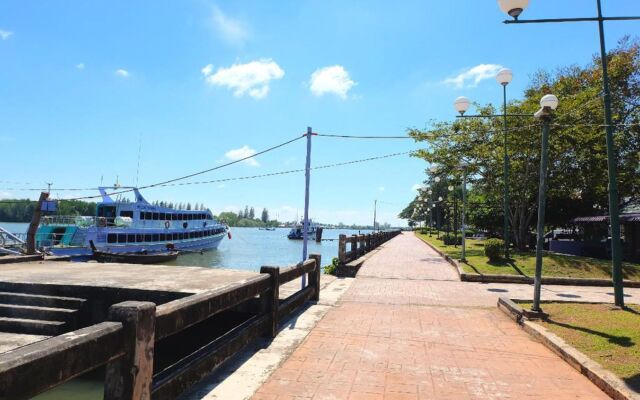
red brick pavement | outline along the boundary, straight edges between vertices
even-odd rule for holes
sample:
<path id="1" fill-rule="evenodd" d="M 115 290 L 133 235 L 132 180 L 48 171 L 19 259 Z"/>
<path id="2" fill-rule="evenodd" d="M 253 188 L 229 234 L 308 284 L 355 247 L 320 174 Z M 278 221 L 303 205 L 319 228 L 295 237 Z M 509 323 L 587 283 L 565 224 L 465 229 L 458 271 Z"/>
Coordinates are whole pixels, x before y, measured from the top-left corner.
<path id="1" fill-rule="evenodd" d="M 478 286 L 451 281 L 451 269 L 413 235 L 405 234 L 394 239 L 368 261 L 339 305 L 330 310 L 289 358 L 254 395 L 253 399 L 347 399 L 608 399 L 605 394 L 542 345 L 533 341 L 510 320 L 495 308 L 495 293 L 490 305 L 487 296 L 492 296 Z"/>

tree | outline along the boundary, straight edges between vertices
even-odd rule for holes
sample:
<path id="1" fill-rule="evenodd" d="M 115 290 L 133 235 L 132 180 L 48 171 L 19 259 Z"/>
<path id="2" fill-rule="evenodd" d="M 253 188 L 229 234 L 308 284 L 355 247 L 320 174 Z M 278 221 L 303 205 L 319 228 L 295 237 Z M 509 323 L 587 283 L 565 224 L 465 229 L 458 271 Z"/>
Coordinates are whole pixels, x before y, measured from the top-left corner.
<path id="1" fill-rule="evenodd" d="M 522 100 L 510 102 L 507 111 L 511 114 L 531 114 L 539 108 L 539 100 L 544 94 L 552 93 L 560 98 L 560 106 L 555 114 L 550 138 L 547 201 L 547 226 L 565 226 L 576 216 L 592 215 L 607 206 L 607 171 L 605 141 L 602 125 L 603 115 L 600 66 L 597 58 L 587 67 L 574 66 L 561 69 L 554 73 L 541 71 L 534 76 Z M 434 122 L 430 130 L 410 130 L 410 135 L 419 141 L 428 142 L 427 150 L 417 151 L 414 155 L 440 167 L 437 174 L 443 181 L 460 180 L 459 162 L 464 159 L 469 165 L 470 200 L 473 195 L 483 207 L 473 207 L 470 222 L 498 231 L 493 224 L 502 219 L 501 204 L 503 196 L 502 156 L 503 152 L 501 119 L 459 119 L 456 123 Z M 640 197 L 640 171 L 639 167 L 640 138 L 640 44 L 625 37 L 609 55 L 613 110 L 615 118 L 619 192 L 620 199 Z M 528 245 L 531 230 L 536 221 L 541 128 L 537 120 L 522 118 L 509 118 L 508 147 L 510 158 L 510 175 L 508 184 L 510 192 L 509 218 L 513 241 L 522 250 Z M 493 105 L 487 104 L 478 107 L 479 114 L 488 115 L 500 113 Z"/>
<path id="2" fill-rule="evenodd" d="M 249 218 L 249 210 L 248 206 L 245 206 L 244 212 L 242 218 Z"/>
<path id="3" fill-rule="evenodd" d="M 192 207 L 190 201 L 188 204 L 187 202 L 186 209 L 187 211 L 192 210 Z"/>
<path id="4" fill-rule="evenodd" d="M 261 218 L 262 222 L 266 224 L 269 220 L 269 214 L 267 209 L 265 207 L 262 212 Z"/>
<path id="5" fill-rule="evenodd" d="M 255 220 L 255 212 L 254 207 L 251 207 L 249 211 L 248 218 L 253 220 L 254 218 Z"/>

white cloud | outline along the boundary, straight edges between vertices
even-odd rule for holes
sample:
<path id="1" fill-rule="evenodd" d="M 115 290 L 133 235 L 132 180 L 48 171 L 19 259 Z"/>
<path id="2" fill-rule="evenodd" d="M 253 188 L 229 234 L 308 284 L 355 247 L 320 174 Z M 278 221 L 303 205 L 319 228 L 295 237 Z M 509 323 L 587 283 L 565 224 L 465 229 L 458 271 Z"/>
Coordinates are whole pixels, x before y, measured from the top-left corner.
<path id="1" fill-rule="evenodd" d="M 11 192 L 4 191 L 0 191 L 0 199 L 9 199 L 13 198 L 13 196 Z"/>
<path id="2" fill-rule="evenodd" d="M 385 187 L 383 186 L 379 186 L 378 189 L 378 191 L 382 192 L 385 191 Z"/>
<path id="3" fill-rule="evenodd" d="M 128 78 L 130 74 L 127 70 L 123 69 L 117 69 L 115 72 L 116 75 L 123 78 Z"/>
<path id="4" fill-rule="evenodd" d="M 242 45 L 249 39 L 250 33 L 245 24 L 241 21 L 224 14 L 218 7 L 214 7 L 213 12 L 213 20 L 214 26 L 219 36 L 227 43 L 233 45 Z"/>
<path id="5" fill-rule="evenodd" d="M 321 96 L 328 93 L 330 94 L 334 94 L 343 99 L 346 99 L 349 91 L 356 83 L 350 77 L 348 72 L 340 65 L 335 65 L 317 69 L 311 76 L 309 84 L 312 93 L 317 96 Z"/>
<path id="6" fill-rule="evenodd" d="M 85 69 L 85 65 L 84 63 L 80 63 L 75 65 L 76 69 L 80 70 L 84 70 Z"/>
<path id="7" fill-rule="evenodd" d="M 460 89 L 466 87 L 476 87 L 481 81 L 495 77 L 497 73 L 502 67 L 501 65 L 493 64 L 479 64 L 462 72 L 456 76 L 448 78 L 443 81 L 444 84 L 450 85 L 457 89 Z"/>
<path id="8" fill-rule="evenodd" d="M 272 80 L 280 79 L 284 76 L 284 72 L 276 62 L 270 59 L 262 59 L 243 64 L 234 64 L 230 67 L 225 68 L 223 67 L 219 68 L 213 74 L 213 66 L 210 64 L 204 67 L 201 71 L 205 78 L 206 83 L 212 86 L 222 86 L 233 90 L 236 97 L 241 97 L 246 94 L 256 99 L 261 99 L 267 96 L 270 89 L 269 85 Z"/>
<path id="9" fill-rule="evenodd" d="M 10 38 L 13 34 L 13 32 L 0 29 L 0 37 L 2 40 L 6 40 Z"/>
<path id="10" fill-rule="evenodd" d="M 225 153 L 225 157 L 230 160 L 233 161 L 239 160 L 244 158 L 249 157 L 256 153 L 256 151 L 248 146 L 246 145 L 240 148 L 230 150 Z M 245 163 L 251 166 L 256 167 L 260 165 L 255 158 L 251 157 L 243 161 Z"/>

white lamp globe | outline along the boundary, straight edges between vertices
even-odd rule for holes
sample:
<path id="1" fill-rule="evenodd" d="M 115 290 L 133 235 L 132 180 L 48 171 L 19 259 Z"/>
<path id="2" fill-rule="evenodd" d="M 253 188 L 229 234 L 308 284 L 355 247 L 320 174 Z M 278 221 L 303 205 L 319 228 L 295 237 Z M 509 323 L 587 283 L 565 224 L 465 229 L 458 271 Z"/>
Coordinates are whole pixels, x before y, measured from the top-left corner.
<path id="1" fill-rule="evenodd" d="M 448 190 L 451 191 L 455 190 L 454 189 L 454 188 L 451 184 L 449 187 L 448 185 Z"/>
<path id="2" fill-rule="evenodd" d="M 508 68 L 503 68 L 498 71 L 496 78 L 497 82 L 501 84 L 502 85 L 507 85 L 512 81 L 513 75 L 512 71 Z"/>
<path id="3" fill-rule="evenodd" d="M 544 108 L 548 107 L 552 110 L 554 110 L 558 107 L 559 101 L 557 97 L 555 95 L 551 94 L 546 94 L 548 95 L 543 96 L 540 102 L 541 107 Z"/>
<path id="4" fill-rule="evenodd" d="M 456 98 L 454 102 L 454 109 L 462 115 L 468 110 L 470 105 L 470 100 L 466 97 L 462 96 L 457 98 Z"/>
<path id="5" fill-rule="evenodd" d="M 430 195 L 432 194 L 432 190 L 430 188 L 428 191 L 429 196 Z"/>
<path id="6" fill-rule="evenodd" d="M 438 198 L 438 201 L 442 201 L 443 199 L 440 195 Z"/>
<path id="7" fill-rule="evenodd" d="M 500 9 L 505 13 L 514 18 L 517 19 L 520 14 L 525 10 L 529 3 L 529 0 L 498 0 L 498 4 Z"/>
<path id="8" fill-rule="evenodd" d="M 435 165 L 431 165 L 430 170 L 430 172 L 435 173 L 438 171 L 438 166 L 434 164 Z"/>
<path id="9" fill-rule="evenodd" d="M 440 182 L 440 177 L 435 177 L 434 180 L 436 183 Z"/>

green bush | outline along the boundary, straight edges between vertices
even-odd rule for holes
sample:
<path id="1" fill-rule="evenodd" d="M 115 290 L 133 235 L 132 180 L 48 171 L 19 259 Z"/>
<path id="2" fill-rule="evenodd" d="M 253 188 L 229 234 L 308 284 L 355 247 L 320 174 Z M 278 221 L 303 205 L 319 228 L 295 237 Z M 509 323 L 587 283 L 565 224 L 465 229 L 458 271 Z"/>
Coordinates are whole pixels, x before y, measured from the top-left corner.
<path id="1" fill-rule="evenodd" d="M 445 245 L 461 245 L 462 241 L 462 240 L 461 236 L 457 236 L 450 234 L 448 234 L 441 237 Z"/>
<path id="2" fill-rule="evenodd" d="M 339 259 L 336 257 L 335 256 L 332 260 L 332 264 L 329 265 L 324 267 L 324 273 L 327 274 L 334 275 L 336 274 L 336 270 L 339 263 Z"/>
<path id="3" fill-rule="evenodd" d="M 498 261 L 503 257 L 501 257 L 504 246 L 504 241 L 500 239 L 493 238 L 491 239 L 487 239 L 484 243 L 484 250 L 485 256 L 489 257 L 489 261 L 494 262 Z"/>

